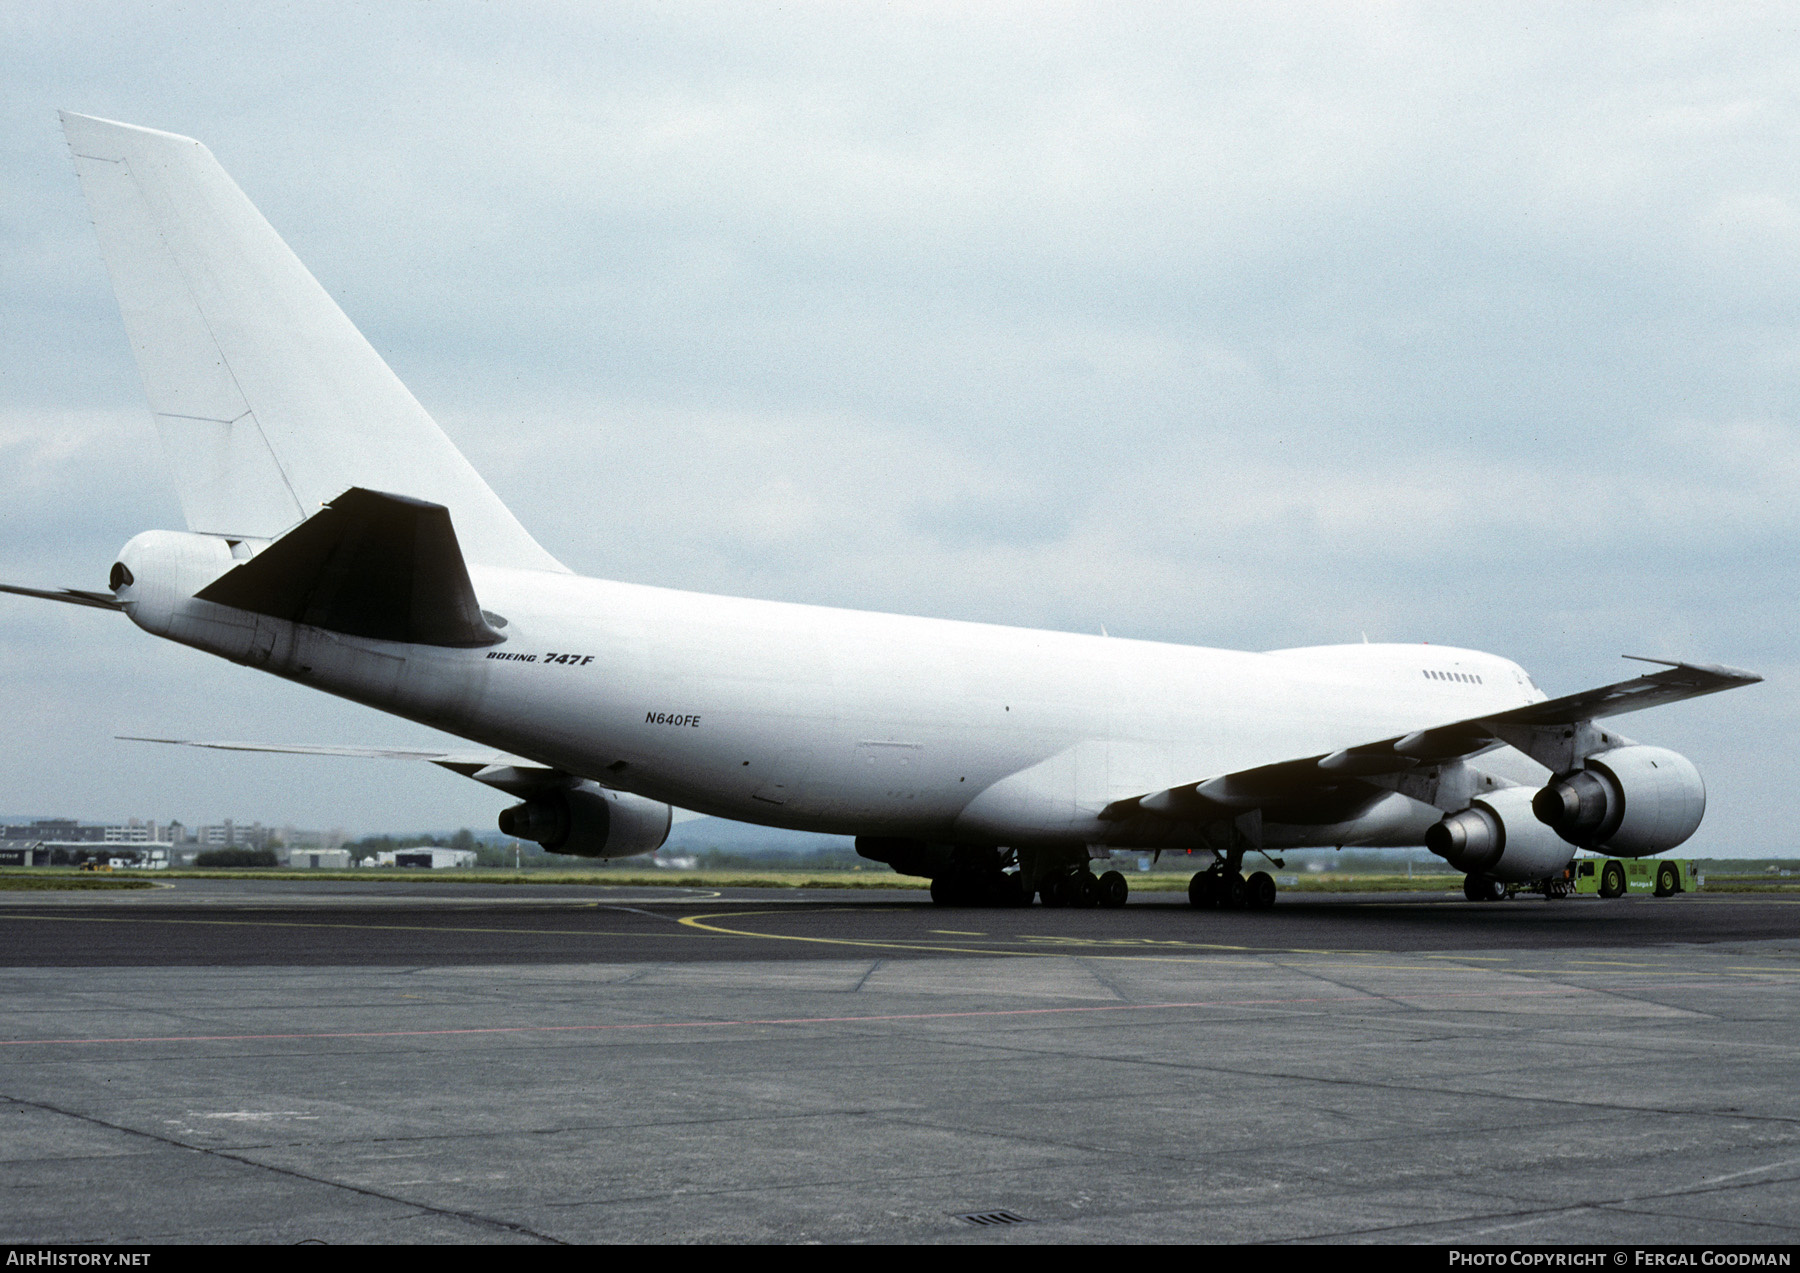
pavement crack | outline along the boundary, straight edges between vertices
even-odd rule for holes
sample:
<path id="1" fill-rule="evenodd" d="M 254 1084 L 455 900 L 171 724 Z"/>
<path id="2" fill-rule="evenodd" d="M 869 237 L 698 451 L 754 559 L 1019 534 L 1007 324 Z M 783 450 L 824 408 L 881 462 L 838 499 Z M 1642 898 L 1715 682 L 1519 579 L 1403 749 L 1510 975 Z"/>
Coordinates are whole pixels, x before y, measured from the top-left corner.
<path id="1" fill-rule="evenodd" d="M 1411 1013 L 1419 1013 L 1427 1011 L 1416 1003 L 1385 993 L 1373 990 L 1331 977 L 1311 966 L 1284 963 L 1277 966 L 1299 972 L 1307 977 L 1372 1000 L 1386 1003 Z"/>
<path id="2" fill-rule="evenodd" d="M 523 1235 L 554 1245 L 568 1245 L 564 1240 L 517 1223 L 464 1210 L 440 1207 L 361 1186 L 259 1161 L 238 1153 L 198 1145 L 43 1102 L 0 1094 L 0 1099 L 15 1106 L 34 1109 L 72 1119 L 125 1135 L 296 1180 L 300 1180 L 402 1206 L 414 1208 L 420 1212 Z"/>
<path id="3" fill-rule="evenodd" d="M 942 1045 L 982 1051 L 1035 1056 L 1054 1056 L 1077 1065 L 1108 1064 L 1222 1076 L 1395 1092 L 1413 1096 L 1428 1094 L 1461 1098 L 1503 1099 L 1499 1094 L 1487 1090 L 1409 1083 L 1387 1082 L 1370 1078 L 1313 1074 L 1267 1069 L 1223 1066 L 1213 1063 L 1100 1053 L 1065 1047 L 1030 1047 L 984 1039 L 938 1039 Z M 1534 1105 L 1589 1111 L 1607 1111 L 1630 1115 L 1660 1115 L 1668 1117 L 1718 1118 L 1783 1125 L 1800 1124 L 1800 1115 L 1756 1113 L 1734 1109 L 1676 1108 L 1539 1094 L 1532 1098 Z"/>

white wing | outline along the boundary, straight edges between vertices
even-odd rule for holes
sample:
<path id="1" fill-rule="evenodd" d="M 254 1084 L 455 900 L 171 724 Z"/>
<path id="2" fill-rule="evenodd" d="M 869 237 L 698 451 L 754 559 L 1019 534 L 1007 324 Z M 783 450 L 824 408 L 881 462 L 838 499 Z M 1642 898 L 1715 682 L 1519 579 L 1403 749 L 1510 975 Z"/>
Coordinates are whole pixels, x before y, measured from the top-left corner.
<path id="1" fill-rule="evenodd" d="M 1143 813 L 1156 817 L 1205 822 L 1309 799 L 1356 782 L 1405 790 L 1398 781 L 1421 770 L 1435 771 L 1500 746 L 1515 746 L 1555 772 L 1570 768 L 1579 757 L 1618 743 L 1592 725 L 1595 720 L 1760 682 L 1758 674 L 1714 665 L 1667 663 L 1665 670 L 1555 699 L 1321 754 L 1258 766 L 1114 802 L 1101 815 L 1115 822 Z M 1435 803 L 1436 782 L 1419 784 L 1418 797 Z M 1459 791 L 1444 798 L 1459 808 L 1465 797 Z"/>

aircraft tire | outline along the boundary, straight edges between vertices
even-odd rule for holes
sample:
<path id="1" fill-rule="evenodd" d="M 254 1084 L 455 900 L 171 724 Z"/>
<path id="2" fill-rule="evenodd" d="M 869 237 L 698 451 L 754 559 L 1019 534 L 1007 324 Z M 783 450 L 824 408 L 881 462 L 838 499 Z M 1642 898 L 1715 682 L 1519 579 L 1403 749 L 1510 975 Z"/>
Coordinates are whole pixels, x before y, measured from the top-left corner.
<path id="1" fill-rule="evenodd" d="M 1066 877 L 1052 875 L 1044 878 L 1039 890 L 1039 895 L 1045 907 L 1061 908 L 1069 905 Z"/>
<path id="2" fill-rule="evenodd" d="M 1275 904 L 1278 890 L 1273 878 L 1265 871 L 1256 871 L 1245 882 L 1247 909 L 1262 911 L 1272 909 Z"/>
<path id="3" fill-rule="evenodd" d="M 1101 896 L 1099 881 L 1089 872 L 1084 871 L 1073 877 L 1071 883 L 1071 890 L 1073 894 L 1072 905 L 1081 909 L 1092 909 L 1100 904 Z"/>
<path id="4" fill-rule="evenodd" d="M 939 876 L 932 878 L 930 886 L 930 897 L 934 905 L 944 907 L 956 905 L 960 900 L 955 882 L 951 876 Z"/>
<path id="5" fill-rule="evenodd" d="M 1099 904 L 1106 908 L 1119 908 L 1125 906 L 1129 895 L 1129 885 L 1124 875 L 1116 870 L 1111 870 L 1100 876 L 1097 883 L 1099 892 Z"/>
<path id="6" fill-rule="evenodd" d="M 1243 876 L 1236 872 L 1229 872 L 1220 876 L 1216 888 L 1218 908 L 1222 910 L 1240 910 L 1245 908 L 1248 898 L 1246 882 Z"/>
<path id="7" fill-rule="evenodd" d="M 1470 874 L 1465 877 L 1463 888 L 1465 898 L 1472 902 L 1491 902 L 1505 900 L 1505 887 L 1500 881 L 1487 877 Z"/>
<path id="8" fill-rule="evenodd" d="M 1217 905 L 1217 875 L 1210 871 L 1197 872 L 1191 879 L 1188 888 L 1188 896 L 1191 906 L 1200 909 L 1214 909 Z"/>
<path id="9" fill-rule="evenodd" d="M 1463 875 L 1463 896 L 1474 902 L 1505 902 L 1507 898 L 1507 886 L 1487 875 Z"/>

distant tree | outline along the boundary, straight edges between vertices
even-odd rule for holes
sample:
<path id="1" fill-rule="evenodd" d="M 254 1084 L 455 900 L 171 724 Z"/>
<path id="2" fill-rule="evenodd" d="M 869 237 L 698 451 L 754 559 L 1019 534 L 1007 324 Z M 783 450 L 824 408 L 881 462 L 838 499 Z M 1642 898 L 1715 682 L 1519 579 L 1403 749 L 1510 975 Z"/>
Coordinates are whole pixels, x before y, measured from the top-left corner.
<path id="1" fill-rule="evenodd" d="M 474 841 L 471 836 L 472 846 L 476 854 L 476 865 L 480 867 L 497 868 L 513 868 L 515 861 L 514 849 L 510 843 L 502 843 Z"/>
<path id="2" fill-rule="evenodd" d="M 365 837 L 347 846 L 353 850 L 358 857 L 418 847 L 443 847 L 447 842 L 441 838 L 422 834 L 402 835 L 404 836 L 380 835 Z"/>

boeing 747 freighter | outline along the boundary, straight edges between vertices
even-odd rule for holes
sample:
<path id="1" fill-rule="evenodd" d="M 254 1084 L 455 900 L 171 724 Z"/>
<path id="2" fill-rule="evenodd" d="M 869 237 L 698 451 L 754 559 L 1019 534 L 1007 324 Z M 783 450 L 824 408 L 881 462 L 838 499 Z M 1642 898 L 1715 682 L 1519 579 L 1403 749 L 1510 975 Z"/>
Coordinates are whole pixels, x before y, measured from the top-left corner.
<path id="1" fill-rule="evenodd" d="M 862 855 L 930 880 L 944 903 L 1123 905 L 1124 875 L 1090 867 L 1115 849 L 1188 851 L 1199 867 L 1188 892 L 1197 906 L 1267 908 L 1277 892 L 1259 857 L 1306 846 L 1426 846 L 1463 872 L 1471 900 L 1560 877 L 1580 847 L 1628 857 L 1663 853 L 1690 837 L 1705 812 L 1702 778 L 1686 757 L 1614 733 L 1610 717 L 1760 680 L 1728 667 L 1673 663 L 1616 684 L 1549 700 L 1516 663 L 1493 654 L 1425 645 L 1361 644 L 1251 653 L 687 593 L 576 576 L 540 546 L 490 489 L 205 148 L 190 138 L 68 113 L 63 123 L 187 524 L 185 531 L 147 530 L 122 547 L 101 590 L 4 586 L 5 591 L 122 612 L 143 631 L 469 739 L 467 753 L 200 744 L 425 758 L 510 796 L 500 826 L 557 853 L 620 858 L 657 849 L 677 807 L 751 823 L 852 835 Z"/>

